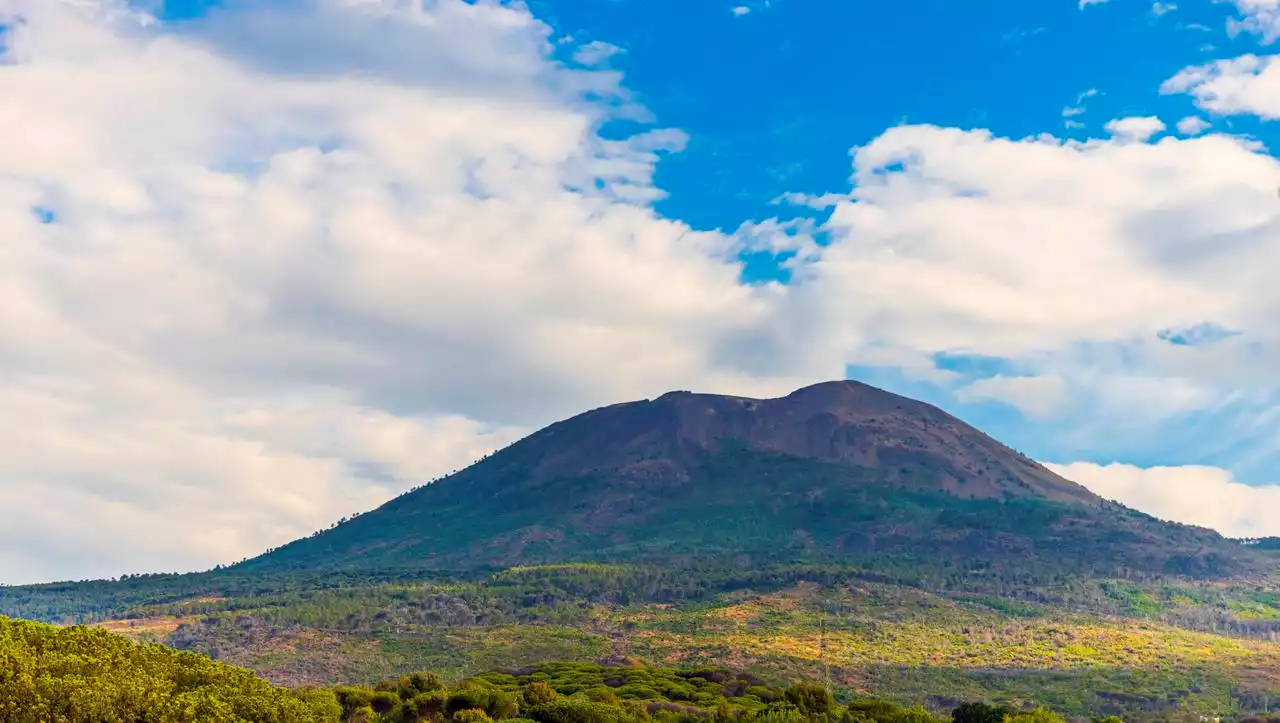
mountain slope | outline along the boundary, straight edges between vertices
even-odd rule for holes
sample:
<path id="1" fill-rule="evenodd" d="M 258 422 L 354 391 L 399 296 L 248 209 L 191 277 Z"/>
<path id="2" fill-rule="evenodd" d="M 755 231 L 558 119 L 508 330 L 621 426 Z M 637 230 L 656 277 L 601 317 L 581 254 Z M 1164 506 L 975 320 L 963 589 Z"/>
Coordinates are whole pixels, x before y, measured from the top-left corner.
<path id="1" fill-rule="evenodd" d="M 925 565 L 981 564 L 1026 572 L 1056 571 L 1176 574 L 1210 577 L 1264 573 L 1272 563 L 1210 531 L 1160 522 L 1103 500 L 934 407 L 854 382 L 831 382 L 801 389 L 783 398 L 763 400 L 679 392 L 587 412 L 544 429 L 461 472 L 410 493 L 332 529 L 241 564 L 242 570 L 351 570 L 393 567 L 460 569 L 579 560 L 646 560 L 735 559 L 743 563 L 808 559 L 872 559 L 908 556 Z"/>

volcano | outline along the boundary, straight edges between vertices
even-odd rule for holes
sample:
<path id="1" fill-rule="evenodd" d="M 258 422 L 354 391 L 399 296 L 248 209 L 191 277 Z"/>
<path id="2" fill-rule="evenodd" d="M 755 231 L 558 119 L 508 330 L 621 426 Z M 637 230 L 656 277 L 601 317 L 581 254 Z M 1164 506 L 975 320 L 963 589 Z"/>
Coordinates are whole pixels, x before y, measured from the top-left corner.
<path id="1" fill-rule="evenodd" d="M 1208 578 L 1263 574 L 1273 562 L 1206 529 L 1160 521 L 1097 496 L 937 408 L 851 380 L 817 384 L 771 400 L 676 391 L 651 399 L 607 406 L 555 423 L 457 473 L 417 489 L 335 527 L 240 564 L 244 570 L 467 570 L 579 561 L 686 564 L 715 560 L 740 565 L 823 561 L 868 564 L 909 564 L 930 570 L 996 570 L 1026 574 L 1175 575 Z"/>

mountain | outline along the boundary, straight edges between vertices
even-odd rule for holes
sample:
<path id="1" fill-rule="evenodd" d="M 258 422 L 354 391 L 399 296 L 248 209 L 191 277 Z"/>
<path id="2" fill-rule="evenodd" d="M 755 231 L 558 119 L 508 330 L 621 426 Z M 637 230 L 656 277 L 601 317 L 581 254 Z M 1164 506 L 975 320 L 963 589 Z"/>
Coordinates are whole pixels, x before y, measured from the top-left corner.
<path id="1" fill-rule="evenodd" d="M 596 409 L 552 425 L 459 472 L 410 492 L 373 511 L 239 565 L 243 571 L 418 569 L 463 570 L 572 561 L 663 562 L 732 561 L 739 565 L 794 561 L 908 561 L 927 568 L 972 571 L 976 567 L 1016 573 L 1169 574 L 1207 578 L 1260 575 L 1271 570 L 1275 562 L 1208 530 L 1163 522 L 1099 498 L 939 409 L 856 382 L 821 383 L 773 400 L 680 392 Z"/>
<path id="2" fill-rule="evenodd" d="M 827 680 L 843 695 L 875 695 L 946 711 L 966 700 L 990 700 L 1018 707 L 1042 702 L 1073 715 L 1161 716 L 1183 710 L 1193 721 L 1269 710 L 1280 694 L 1280 560 L 1273 540 L 1228 541 L 1208 530 L 1166 523 L 1099 498 L 934 407 L 849 381 L 812 386 L 775 400 L 680 393 L 598 409 L 552 425 L 456 474 L 408 493 L 369 513 L 236 566 L 204 573 L 0 588 L 0 614 L 93 625 L 251 669 L 274 683 L 295 686 L 366 683 L 429 668 L 452 680 L 498 668 L 492 681 L 505 686 L 546 661 L 577 661 L 563 669 L 580 692 L 592 661 L 612 665 L 592 695 L 698 701 L 672 679 L 639 684 L 632 662 L 684 668 L 691 682 L 720 665 L 739 668 L 775 685 L 802 678 Z"/>

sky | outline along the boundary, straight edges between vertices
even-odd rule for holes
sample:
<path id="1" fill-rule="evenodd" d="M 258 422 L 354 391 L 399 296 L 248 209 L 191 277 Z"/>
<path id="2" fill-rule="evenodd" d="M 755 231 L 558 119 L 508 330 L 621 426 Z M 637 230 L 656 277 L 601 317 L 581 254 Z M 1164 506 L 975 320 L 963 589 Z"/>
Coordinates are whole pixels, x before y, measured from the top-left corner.
<path id="1" fill-rule="evenodd" d="M 1280 535 L 1280 164 L 1271 149 L 1280 143 L 1280 0 L 1072 0 L 888 3 L 806 0 L 531 0 L 526 4 L 493 0 L 0 0 L 0 506 L 0 583 L 108 577 L 124 573 L 199 570 L 253 556 L 458 468 L 546 424 L 593 407 L 683 389 L 771 397 L 814 382 L 850 377 L 936 404 L 1102 495 L 1153 514 L 1239 536 Z"/>

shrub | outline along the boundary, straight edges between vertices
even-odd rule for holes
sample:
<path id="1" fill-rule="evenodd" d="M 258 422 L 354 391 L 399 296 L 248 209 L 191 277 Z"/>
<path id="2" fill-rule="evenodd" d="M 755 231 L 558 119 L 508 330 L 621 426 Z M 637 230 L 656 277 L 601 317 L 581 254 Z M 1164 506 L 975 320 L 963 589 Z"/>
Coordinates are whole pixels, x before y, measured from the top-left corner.
<path id="1" fill-rule="evenodd" d="M 453 723 L 492 723 L 492 719 L 484 710 L 478 709 L 464 709 L 453 714 L 452 719 Z"/>
<path id="2" fill-rule="evenodd" d="M 550 686 L 543 682 L 534 682 L 524 686 L 521 692 L 521 696 L 523 701 L 527 707 L 533 707 L 547 704 L 555 700 L 558 696 L 557 692 Z"/>
<path id="3" fill-rule="evenodd" d="M 1065 723 L 1063 718 L 1058 714 L 1042 707 L 1030 711 L 1013 713 L 1005 716 L 1004 723 Z"/>

